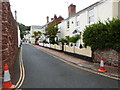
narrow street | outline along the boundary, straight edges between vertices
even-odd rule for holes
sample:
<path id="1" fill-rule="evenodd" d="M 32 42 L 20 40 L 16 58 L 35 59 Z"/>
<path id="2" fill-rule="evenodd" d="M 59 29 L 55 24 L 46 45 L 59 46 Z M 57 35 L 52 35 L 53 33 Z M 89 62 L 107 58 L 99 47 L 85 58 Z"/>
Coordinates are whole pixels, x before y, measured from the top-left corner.
<path id="1" fill-rule="evenodd" d="M 118 88 L 118 81 L 116 80 L 105 77 L 95 74 L 79 69 L 69 65 L 58 59 L 52 56 L 51 56 L 44 52 L 32 46 L 25 44 L 22 47 L 22 57 L 25 69 L 25 78 L 23 83 L 21 87 L 22 88 Z"/>

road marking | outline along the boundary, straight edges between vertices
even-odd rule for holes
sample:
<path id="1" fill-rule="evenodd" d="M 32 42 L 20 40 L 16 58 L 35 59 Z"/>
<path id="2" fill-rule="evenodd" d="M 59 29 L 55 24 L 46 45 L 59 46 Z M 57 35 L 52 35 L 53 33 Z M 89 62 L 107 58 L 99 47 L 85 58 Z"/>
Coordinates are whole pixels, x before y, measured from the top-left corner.
<path id="1" fill-rule="evenodd" d="M 108 75 L 107 75 L 103 73 L 99 73 L 99 72 L 88 69 L 77 65 L 71 63 L 66 60 L 59 57 L 46 51 L 43 49 L 42 50 L 43 52 L 48 54 L 49 55 L 54 57 L 64 62 L 65 62 L 65 63 L 80 69 L 86 71 L 96 74 L 110 78 L 117 80 L 120 80 L 120 78 L 115 77 Z M 40 47 L 32 45 L 33 46 L 37 48 L 42 49 Z"/>
<path id="2" fill-rule="evenodd" d="M 19 59 L 20 67 L 20 77 L 16 85 L 16 88 L 20 88 L 23 83 L 25 76 L 25 71 L 23 62 L 22 55 L 22 46 L 20 52 L 20 58 L 19 56 L 20 61 Z"/>
<path id="3" fill-rule="evenodd" d="M 20 77 L 16 85 L 17 88 L 19 84 L 21 82 L 22 76 L 23 74 L 21 65 L 21 61 L 19 61 L 20 65 Z"/>

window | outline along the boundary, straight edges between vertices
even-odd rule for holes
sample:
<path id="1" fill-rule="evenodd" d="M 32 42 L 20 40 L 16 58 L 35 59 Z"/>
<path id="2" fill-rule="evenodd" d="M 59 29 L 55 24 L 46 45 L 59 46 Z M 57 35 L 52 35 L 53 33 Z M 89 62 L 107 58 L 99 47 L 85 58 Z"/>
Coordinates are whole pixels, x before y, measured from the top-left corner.
<path id="1" fill-rule="evenodd" d="M 68 20 L 67 22 L 67 28 L 71 27 L 70 26 L 70 22 Z"/>
<path id="2" fill-rule="evenodd" d="M 76 26 L 79 26 L 80 24 L 80 16 L 77 16 L 76 21 Z"/>
<path id="3" fill-rule="evenodd" d="M 88 11 L 88 14 L 89 24 L 93 24 L 94 22 L 94 10 L 92 9 Z"/>

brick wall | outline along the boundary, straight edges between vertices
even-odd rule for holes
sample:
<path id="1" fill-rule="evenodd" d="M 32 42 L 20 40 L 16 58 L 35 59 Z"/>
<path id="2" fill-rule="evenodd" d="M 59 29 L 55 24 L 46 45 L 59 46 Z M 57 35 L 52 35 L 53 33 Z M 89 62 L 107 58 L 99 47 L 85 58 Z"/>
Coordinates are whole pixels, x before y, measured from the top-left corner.
<path id="1" fill-rule="evenodd" d="M 0 87 L 2 87 L 2 4 L 0 0 Z"/>
<path id="2" fill-rule="evenodd" d="M 2 2 L 2 64 L 4 65 L 6 63 L 8 64 L 10 68 L 11 68 L 17 55 L 18 49 L 18 39 L 17 24 L 13 17 L 12 12 L 11 14 L 10 3 L 8 2 Z"/>

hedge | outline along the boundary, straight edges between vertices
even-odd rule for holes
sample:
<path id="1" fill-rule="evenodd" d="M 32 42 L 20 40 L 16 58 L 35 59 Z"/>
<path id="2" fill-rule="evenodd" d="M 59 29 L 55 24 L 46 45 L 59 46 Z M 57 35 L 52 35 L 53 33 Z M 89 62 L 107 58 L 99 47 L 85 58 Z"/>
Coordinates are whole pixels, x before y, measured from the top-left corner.
<path id="1" fill-rule="evenodd" d="M 98 23 L 90 25 L 85 27 L 83 35 L 83 41 L 85 45 L 86 46 L 90 46 L 92 50 L 100 49 L 109 48 L 113 49 L 119 52 L 120 52 L 120 19 L 117 19 L 113 18 L 112 20 L 108 20 L 104 22 L 106 23 L 102 23 L 100 20 Z"/>

